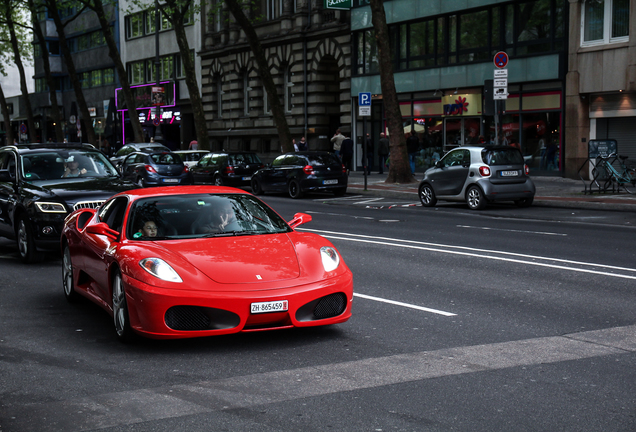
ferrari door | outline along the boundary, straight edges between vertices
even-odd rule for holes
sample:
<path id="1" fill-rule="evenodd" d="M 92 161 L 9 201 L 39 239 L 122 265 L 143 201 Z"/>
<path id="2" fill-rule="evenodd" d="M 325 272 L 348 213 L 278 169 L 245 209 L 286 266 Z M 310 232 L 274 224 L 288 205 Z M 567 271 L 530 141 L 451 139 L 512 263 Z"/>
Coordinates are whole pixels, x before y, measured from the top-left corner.
<path id="1" fill-rule="evenodd" d="M 99 297 L 110 305 L 110 290 L 108 278 L 108 268 L 114 258 L 119 239 L 113 239 L 104 235 L 89 233 L 88 227 L 83 233 L 85 246 L 84 263 L 84 267 L 86 272 L 95 283 L 93 294 Z M 127 197 L 120 197 L 109 201 L 101 207 L 97 217 L 92 223 L 104 222 L 112 229 L 118 232 L 121 232 L 124 217 L 128 202 Z"/>

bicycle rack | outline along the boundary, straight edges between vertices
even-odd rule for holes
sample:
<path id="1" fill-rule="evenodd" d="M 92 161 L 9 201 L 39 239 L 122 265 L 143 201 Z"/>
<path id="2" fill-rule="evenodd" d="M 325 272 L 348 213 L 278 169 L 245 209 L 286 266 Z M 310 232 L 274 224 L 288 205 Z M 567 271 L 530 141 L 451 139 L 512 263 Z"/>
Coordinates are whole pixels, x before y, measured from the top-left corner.
<path id="1" fill-rule="evenodd" d="M 584 185 L 584 194 L 592 194 L 595 192 L 601 193 L 606 193 L 611 185 L 612 192 L 615 192 L 613 182 L 609 181 L 611 177 L 604 166 L 598 166 L 598 158 L 591 158 L 589 156 L 577 172 Z M 588 184 L 581 174 L 582 170 L 589 163 L 592 168 L 593 177 Z"/>

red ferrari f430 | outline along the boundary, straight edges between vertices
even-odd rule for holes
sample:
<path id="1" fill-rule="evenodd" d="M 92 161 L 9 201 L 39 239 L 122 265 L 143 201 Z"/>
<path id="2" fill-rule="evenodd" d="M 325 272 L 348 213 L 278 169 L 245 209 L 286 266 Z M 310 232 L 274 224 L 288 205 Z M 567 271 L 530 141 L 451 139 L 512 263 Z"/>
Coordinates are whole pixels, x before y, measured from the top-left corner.
<path id="1" fill-rule="evenodd" d="M 267 205 L 253 195 L 234 188 L 210 186 L 178 186 L 127 191 L 113 196 L 98 209 L 77 210 L 66 218 L 61 240 L 63 259 L 63 287 L 66 298 L 71 302 L 81 294 L 99 305 L 112 315 L 117 336 L 124 342 L 136 334 L 155 339 L 184 338 L 283 328 L 330 325 L 347 321 L 351 316 L 353 281 L 351 272 L 334 246 L 326 239 L 316 234 L 296 231 L 296 227 L 311 220 L 311 216 L 298 212 L 289 224 Z"/>

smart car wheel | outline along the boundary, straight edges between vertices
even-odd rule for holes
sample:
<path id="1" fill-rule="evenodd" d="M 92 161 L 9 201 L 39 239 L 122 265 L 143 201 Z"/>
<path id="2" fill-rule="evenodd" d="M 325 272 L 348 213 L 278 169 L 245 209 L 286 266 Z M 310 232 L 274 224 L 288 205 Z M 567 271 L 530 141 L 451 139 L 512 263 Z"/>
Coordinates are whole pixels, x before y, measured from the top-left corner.
<path id="1" fill-rule="evenodd" d="M 216 175 L 214 178 L 214 184 L 217 186 L 223 186 L 224 184 L 224 182 L 221 176 L 220 175 Z"/>
<path id="2" fill-rule="evenodd" d="M 531 198 L 525 198 L 519 199 L 514 201 L 515 203 L 518 207 L 528 207 L 532 205 L 533 201 L 533 197 L 529 197 Z"/>
<path id="3" fill-rule="evenodd" d="M 65 244 L 63 254 L 63 269 L 62 279 L 63 284 L 64 294 L 67 300 L 72 303 L 78 299 L 78 295 L 74 289 L 73 274 L 73 270 L 70 251 L 69 246 Z"/>
<path id="4" fill-rule="evenodd" d="M 43 254 L 37 251 L 34 242 L 34 238 L 30 224 L 26 216 L 23 215 L 19 217 L 16 233 L 17 245 L 21 259 L 26 263 L 32 263 L 40 261 L 43 257 Z"/>
<path id="5" fill-rule="evenodd" d="M 252 192 L 254 195 L 262 195 L 263 193 L 263 191 L 259 181 L 255 178 L 252 178 L 251 182 L 251 186 Z"/>
<path id="6" fill-rule="evenodd" d="M 472 210 L 477 210 L 482 209 L 487 205 L 486 199 L 483 194 L 480 188 L 476 186 L 471 186 L 468 190 L 466 196 L 466 200 L 468 207 Z"/>
<path id="7" fill-rule="evenodd" d="M 300 187 L 300 185 L 298 181 L 294 179 L 295 180 L 291 180 L 288 186 L 288 192 L 290 197 L 294 199 L 297 199 L 302 197 L 302 191 Z"/>
<path id="8" fill-rule="evenodd" d="M 419 196 L 423 206 L 430 207 L 434 206 L 437 201 L 435 194 L 431 186 L 427 184 L 422 184 L 419 189 Z"/>
<path id="9" fill-rule="evenodd" d="M 113 275 L 112 290 L 112 305 L 114 324 L 117 336 L 123 343 L 131 340 L 134 335 L 130 326 L 125 290 L 120 271 L 116 269 Z"/>

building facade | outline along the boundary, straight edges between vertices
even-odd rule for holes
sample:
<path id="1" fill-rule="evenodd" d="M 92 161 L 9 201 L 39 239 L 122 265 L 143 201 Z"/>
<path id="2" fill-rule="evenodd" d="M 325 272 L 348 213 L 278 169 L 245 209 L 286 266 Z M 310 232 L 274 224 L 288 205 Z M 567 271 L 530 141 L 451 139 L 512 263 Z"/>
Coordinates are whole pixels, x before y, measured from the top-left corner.
<path id="1" fill-rule="evenodd" d="M 636 40 L 632 35 L 636 33 L 636 14 L 633 1 L 627 0 L 608 0 L 594 1 L 570 0 L 569 18 L 572 24 L 570 28 L 568 69 L 566 91 L 566 139 L 570 156 L 567 160 L 567 173 L 578 173 L 579 169 L 584 166 L 588 156 L 588 139 L 616 139 L 618 154 L 625 155 L 636 161 L 636 137 L 633 128 L 636 123 Z"/>
<path id="2" fill-rule="evenodd" d="M 350 84 L 351 50 L 349 24 L 349 11 L 324 10 L 322 0 L 262 0 L 257 2 L 254 9 L 246 11 L 252 19 L 261 44 L 266 51 L 269 67 L 285 110 L 291 134 L 298 141 L 305 135 L 311 150 L 327 150 L 331 148 L 330 139 L 338 127 L 346 134 L 350 133 L 351 115 Z M 212 2 L 208 11 L 201 15 L 212 17 L 206 23 L 201 57 L 202 75 L 202 92 L 212 149 L 257 151 L 267 161 L 280 154 L 281 146 L 266 93 L 249 45 L 243 32 L 222 4 Z"/>
<path id="3" fill-rule="evenodd" d="M 118 18 L 122 24 L 119 36 L 122 41 L 120 53 L 127 70 L 129 82 L 132 88 L 137 104 L 134 112 L 126 107 L 122 97 L 116 96 L 117 109 L 124 120 L 122 128 L 123 143 L 133 141 L 133 135 L 130 120 L 131 111 L 136 113 L 142 125 L 146 142 L 155 137 L 158 127 L 161 133 L 162 142 L 172 149 L 187 148 L 191 140 L 196 139 L 196 135 L 189 92 L 185 80 L 185 74 L 175 33 L 169 20 L 164 15 L 160 16 L 158 34 L 156 30 L 154 2 L 148 2 L 149 8 L 142 9 L 132 2 L 122 0 Z M 194 62 L 197 81 L 201 89 L 201 58 L 198 54 L 201 48 L 202 24 L 199 16 L 191 15 L 184 24 L 186 35 Z M 157 106 L 152 99 L 157 88 L 161 88 L 165 100 L 159 104 L 159 114 L 157 115 Z M 159 59 L 159 78 L 156 73 L 157 52 Z"/>
<path id="4" fill-rule="evenodd" d="M 74 66 L 81 83 L 83 94 L 89 109 L 90 118 L 86 119 L 82 117 L 77 105 L 77 99 L 60 46 L 59 37 L 54 23 L 47 12 L 39 15 L 39 22 L 45 36 L 51 70 L 56 86 L 57 103 L 62 112 L 63 128 L 66 139 L 73 142 L 86 140 L 85 128 L 88 121 L 92 124 L 98 139 L 107 139 L 114 143 L 118 139 L 116 133 L 117 127 L 113 127 L 105 120 L 118 83 L 117 75 L 107 47 L 99 21 L 93 11 L 84 11 L 75 19 L 71 20 L 78 12 L 75 7 L 58 10 L 62 18 L 70 21 L 65 28 L 65 36 L 73 58 Z M 44 142 L 50 139 L 56 140 L 53 122 L 51 115 L 51 101 L 43 64 L 43 59 L 40 46 L 36 43 L 34 53 L 34 74 L 35 90 L 31 97 L 38 136 L 29 140 L 33 142 Z M 118 2 L 111 2 L 104 7 L 118 44 Z"/>
<path id="5" fill-rule="evenodd" d="M 391 0 L 384 4 L 391 37 L 395 81 L 406 133 L 416 133 L 420 138 L 422 147 L 417 158 L 417 171 L 428 169 L 446 151 L 453 147 L 482 141 L 494 143 L 496 136 L 501 143 L 514 145 L 520 148 L 533 174 L 563 175 L 568 154 L 564 144 L 564 105 L 567 56 L 568 0 L 526 0 L 520 1 L 476 0 L 468 2 Z M 370 9 L 367 0 L 354 0 L 351 19 L 353 53 L 352 64 L 351 99 L 355 105 L 359 92 L 369 92 L 374 95 L 370 117 L 366 126 L 376 145 L 380 133 L 386 129 L 382 103 L 378 60 Z M 497 123 L 488 83 L 494 76 L 495 65 L 493 59 L 498 51 L 508 54 L 508 98 L 500 103 Z M 354 116 L 354 134 L 361 138 L 364 126 L 363 119 Z"/>

